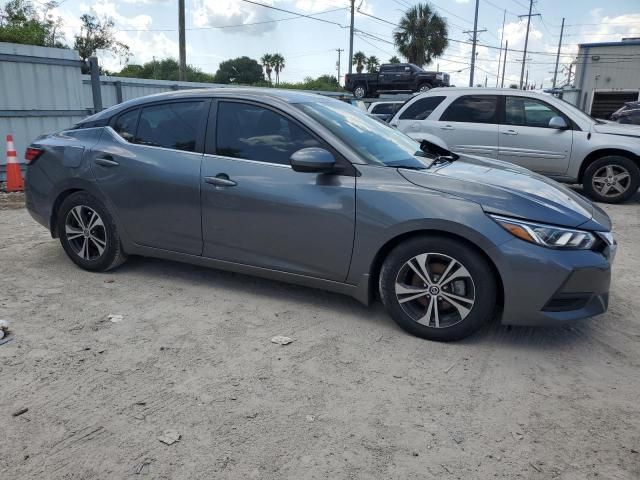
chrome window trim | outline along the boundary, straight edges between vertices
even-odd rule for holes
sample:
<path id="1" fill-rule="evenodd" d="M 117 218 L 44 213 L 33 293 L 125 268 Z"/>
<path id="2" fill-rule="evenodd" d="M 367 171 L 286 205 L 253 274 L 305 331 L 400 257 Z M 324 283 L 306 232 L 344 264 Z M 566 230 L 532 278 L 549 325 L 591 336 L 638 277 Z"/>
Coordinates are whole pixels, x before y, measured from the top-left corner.
<path id="1" fill-rule="evenodd" d="M 219 158 L 244 162 L 247 162 L 253 164 L 268 165 L 283 168 L 287 168 L 292 169 L 291 165 L 263 161 L 234 157 L 232 157 L 221 155 L 205 153 L 204 156 L 210 158 Z"/>

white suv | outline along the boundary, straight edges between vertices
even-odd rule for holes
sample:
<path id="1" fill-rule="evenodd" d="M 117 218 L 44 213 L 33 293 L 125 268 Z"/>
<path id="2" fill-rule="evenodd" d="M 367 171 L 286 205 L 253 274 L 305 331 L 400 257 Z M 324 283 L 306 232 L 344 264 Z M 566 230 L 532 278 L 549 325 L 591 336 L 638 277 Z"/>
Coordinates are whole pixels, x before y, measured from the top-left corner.
<path id="1" fill-rule="evenodd" d="M 583 184 L 585 192 L 597 201 L 612 203 L 624 202 L 637 191 L 640 184 L 640 126 L 623 125 L 594 119 L 570 104 L 553 96 L 511 89 L 461 88 L 435 88 L 408 101 L 395 115 L 389 124 L 418 140 L 426 139 L 456 152 L 487 157 L 517 164 L 562 182 Z"/>

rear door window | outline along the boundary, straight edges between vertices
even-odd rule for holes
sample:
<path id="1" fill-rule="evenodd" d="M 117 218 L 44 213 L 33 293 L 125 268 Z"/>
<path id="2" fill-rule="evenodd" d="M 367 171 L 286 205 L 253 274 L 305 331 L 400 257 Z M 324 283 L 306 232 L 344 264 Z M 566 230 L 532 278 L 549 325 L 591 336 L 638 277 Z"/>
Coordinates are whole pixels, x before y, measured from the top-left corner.
<path id="1" fill-rule="evenodd" d="M 420 98 L 407 107 L 402 113 L 399 118 L 401 120 L 424 120 L 434 111 L 446 97 L 444 96 L 428 96 L 430 97 Z"/>
<path id="2" fill-rule="evenodd" d="M 480 123 L 486 123 L 490 124 L 497 123 L 497 113 L 498 97 L 495 95 L 464 95 L 453 101 L 441 116 L 440 121 L 455 122 Z"/>
<path id="3" fill-rule="evenodd" d="M 371 113 L 376 114 L 390 114 L 394 112 L 394 109 L 395 105 L 391 103 L 387 103 L 385 104 L 379 104 L 374 106 L 371 112 Z"/>
<path id="4" fill-rule="evenodd" d="M 174 102 L 146 107 L 142 109 L 135 139 L 135 143 L 149 146 L 153 146 L 193 152 L 196 150 L 196 143 L 203 119 L 204 101 L 189 101 L 187 102 Z"/>

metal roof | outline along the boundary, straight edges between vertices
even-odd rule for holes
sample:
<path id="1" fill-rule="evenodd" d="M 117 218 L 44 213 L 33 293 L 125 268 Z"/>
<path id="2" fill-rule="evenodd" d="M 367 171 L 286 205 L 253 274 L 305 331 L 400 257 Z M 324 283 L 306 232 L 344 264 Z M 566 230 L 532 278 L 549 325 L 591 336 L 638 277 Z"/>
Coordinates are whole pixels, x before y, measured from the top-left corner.
<path id="1" fill-rule="evenodd" d="M 587 43 L 583 43 L 579 44 L 579 48 L 588 47 L 590 48 L 595 47 L 604 47 L 619 46 L 623 46 L 640 45 L 640 40 L 630 40 L 626 41 L 609 42 Z"/>

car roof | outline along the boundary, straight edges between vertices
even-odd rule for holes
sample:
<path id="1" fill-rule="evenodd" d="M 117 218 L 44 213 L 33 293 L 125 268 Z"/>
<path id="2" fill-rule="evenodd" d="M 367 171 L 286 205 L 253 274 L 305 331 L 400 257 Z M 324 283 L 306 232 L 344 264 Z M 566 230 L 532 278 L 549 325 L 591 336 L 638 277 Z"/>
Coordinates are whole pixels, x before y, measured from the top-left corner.
<path id="1" fill-rule="evenodd" d="M 143 105 L 148 103 L 183 99 L 217 97 L 228 97 L 236 99 L 255 100 L 263 101 L 268 99 L 275 103 L 284 103 L 293 104 L 309 102 L 338 102 L 339 100 L 330 97 L 309 92 L 302 91 L 268 88 L 242 87 L 217 87 L 211 88 L 189 89 L 158 93 L 126 101 L 108 108 L 85 119 L 80 123 L 85 123 L 111 117 L 116 114 L 129 108 Z"/>
<path id="2" fill-rule="evenodd" d="M 473 87 L 437 87 L 429 90 L 421 95 L 425 95 L 434 93 L 461 94 L 495 94 L 523 96 L 528 96 L 546 99 L 550 97 L 550 95 L 536 92 L 529 90 L 524 90 L 508 88 L 495 88 Z"/>

